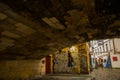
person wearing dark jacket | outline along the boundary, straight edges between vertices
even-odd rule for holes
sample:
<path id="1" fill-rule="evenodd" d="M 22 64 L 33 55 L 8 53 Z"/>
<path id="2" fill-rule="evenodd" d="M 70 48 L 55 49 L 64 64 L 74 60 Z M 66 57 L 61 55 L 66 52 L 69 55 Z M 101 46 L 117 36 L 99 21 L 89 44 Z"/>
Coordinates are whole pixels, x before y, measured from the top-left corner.
<path id="1" fill-rule="evenodd" d="M 70 51 L 68 51 L 68 67 L 72 67 L 73 65 L 72 64 L 74 61 Z"/>

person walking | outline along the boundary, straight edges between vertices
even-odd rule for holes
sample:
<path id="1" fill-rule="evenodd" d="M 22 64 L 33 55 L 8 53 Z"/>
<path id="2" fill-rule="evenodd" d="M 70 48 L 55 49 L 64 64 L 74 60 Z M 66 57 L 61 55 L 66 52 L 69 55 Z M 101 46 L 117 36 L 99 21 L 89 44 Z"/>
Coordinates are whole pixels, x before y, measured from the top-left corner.
<path id="1" fill-rule="evenodd" d="M 70 51 L 68 51 L 68 67 L 73 67 L 73 64 L 72 64 L 74 61 Z"/>

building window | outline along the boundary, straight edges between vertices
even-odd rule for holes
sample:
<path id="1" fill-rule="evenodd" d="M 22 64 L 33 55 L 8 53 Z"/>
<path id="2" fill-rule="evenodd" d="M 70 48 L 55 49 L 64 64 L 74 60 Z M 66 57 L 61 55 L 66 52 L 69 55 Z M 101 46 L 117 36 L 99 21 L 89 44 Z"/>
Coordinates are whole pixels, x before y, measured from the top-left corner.
<path id="1" fill-rule="evenodd" d="M 106 52 L 108 52 L 108 44 L 106 44 Z"/>
<path id="2" fill-rule="evenodd" d="M 95 52 L 94 55 L 95 56 L 96 56 Z"/>
<path id="3" fill-rule="evenodd" d="M 95 50 L 96 55 L 97 53 L 95 48 Z"/>
<path id="4" fill-rule="evenodd" d="M 103 46 L 103 54 L 105 52 L 104 45 Z"/>
<path id="5" fill-rule="evenodd" d="M 98 48 L 98 51 L 100 55 L 100 48 Z"/>
<path id="6" fill-rule="evenodd" d="M 102 55 L 102 50 L 100 46 L 100 52 Z"/>
<path id="7" fill-rule="evenodd" d="M 94 45 L 96 45 L 96 41 L 94 41 Z"/>
<path id="8" fill-rule="evenodd" d="M 98 50 L 96 48 L 96 52 L 98 56 Z"/>
<path id="9" fill-rule="evenodd" d="M 106 63 L 106 59 L 104 59 L 104 63 Z"/>

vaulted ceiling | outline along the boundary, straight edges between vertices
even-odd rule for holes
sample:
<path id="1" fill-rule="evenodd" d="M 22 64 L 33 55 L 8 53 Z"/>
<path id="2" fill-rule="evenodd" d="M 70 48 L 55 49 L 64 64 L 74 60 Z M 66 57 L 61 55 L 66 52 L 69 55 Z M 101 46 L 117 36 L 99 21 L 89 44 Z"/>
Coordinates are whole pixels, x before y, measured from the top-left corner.
<path id="1" fill-rule="evenodd" d="M 39 59 L 47 55 L 55 52 L 56 51 L 68 46 L 71 46 L 75 44 L 80 43 L 87 41 L 89 41 L 95 39 L 102 39 L 107 38 L 120 37 L 120 8 L 119 1 L 117 0 L 0 0 L 0 59 L 4 60 L 9 59 Z"/>

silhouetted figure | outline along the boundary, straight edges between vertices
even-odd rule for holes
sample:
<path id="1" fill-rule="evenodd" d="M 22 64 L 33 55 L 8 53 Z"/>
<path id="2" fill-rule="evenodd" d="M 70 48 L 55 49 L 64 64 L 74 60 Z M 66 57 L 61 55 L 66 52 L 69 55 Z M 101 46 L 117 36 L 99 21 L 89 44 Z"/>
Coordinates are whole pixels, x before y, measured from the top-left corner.
<path id="1" fill-rule="evenodd" d="M 68 51 L 68 67 L 72 67 L 73 65 L 72 64 L 74 61 L 70 51 Z"/>

